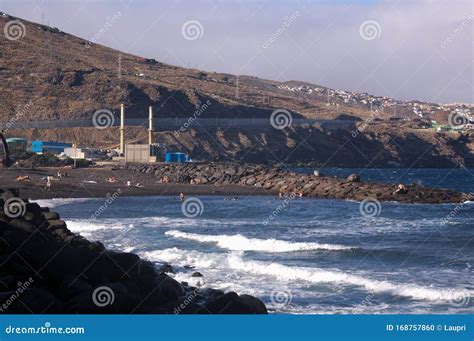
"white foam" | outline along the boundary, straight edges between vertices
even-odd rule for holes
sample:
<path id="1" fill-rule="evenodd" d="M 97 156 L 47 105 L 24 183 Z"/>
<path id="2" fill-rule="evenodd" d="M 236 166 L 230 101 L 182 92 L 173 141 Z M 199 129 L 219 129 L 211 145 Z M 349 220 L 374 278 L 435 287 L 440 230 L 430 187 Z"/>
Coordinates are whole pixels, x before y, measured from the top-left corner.
<path id="1" fill-rule="evenodd" d="M 302 242 L 291 242 L 274 239 L 263 239 L 247 238 L 241 234 L 233 235 L 205 235 L 188 233 L 175 230 L 171 230 L 164 233 L 166 235 L 178 238 L 192 240 L 200 242 L 216 242 L 218 247 L 234 251 L 251 251 L 274 252 L 286 252 L 312 250 L 347 250 L 352 248 L 347 246 L 332 244 L 306 243 Z"/>
<path id="2" fill-rule="evenodd" d="M 34 202 L 43 207 L 45 207 L 54 208 L 59 206 L 64 205 L 75 203 L 79 203 L 93 201 L 98 199 L 90 198 L 54 198 L 52 199 L 41 199 L 33 200 L 30 202 Z"/>
<path id="3" fill-rule="evenodd" d="M 128 228 L 133 228 L 133 224 L 122 224 L 112 223 L 104 222 L 99 220 L 96 222 L 91 222 L 87 220 L 68 220 L 66 221 L 68 229 L 72 231 L 77 233 L 82 232 L 89 232 L 107 229 L 108 230 L 112 229 L 116 230 Z"/>
<path id="4" fill-rule="evenodd" d="M 439 289 L 410 284 L 400 284 L 387 281 L 370 279 L 361 275 L 356 275 L 336 270 L 330 270 L 318 268 L 292 267 L 276 263 L 244 260 L 241 251 L 229 254 L 203 253 L 172 248 L 144 253 L 142 256 L 153 261 L 164 261 L 180 265 L 191 265 L 198 268 L 220 269 L 221 272 L 232 270 L 254 275 L 275 277 L 281 281 L 300 283 L 303 281 L 307 283 L 319 283 L 338 284 L 361 287 L 370 292 L 377 293 L 387 293 L 396 296 L 402 296 L 411 299 L 433 301 L 449 301 L 456 302 L 474 296 L 474 292 L 463 288 Z"/>

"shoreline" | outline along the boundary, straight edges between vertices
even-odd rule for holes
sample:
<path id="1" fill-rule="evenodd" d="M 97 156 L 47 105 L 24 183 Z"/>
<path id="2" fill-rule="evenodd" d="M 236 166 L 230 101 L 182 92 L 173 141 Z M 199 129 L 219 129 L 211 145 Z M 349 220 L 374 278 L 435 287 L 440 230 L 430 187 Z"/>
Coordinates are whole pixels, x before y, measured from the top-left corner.
<path id="1" fill-rule="evenodd" d="M 52 182 L 51 190 L 46 190 L 46 181 L 42 179 L 47 176 L 56 176 L 58 168 L 17 169 L 12 168 L 0 170 L 0 188 L 12 188 L 20 191 L 21 196 L 32 200 L 51 199 L 84 198 L 103 198 L 121 189 L 123 196 L 133 197 L 138 196 L 177 196 L 181 193 L 188 195 L 204 195 L 237 196 L 262 195 L 276 196 L 278 192 L 266 189 L 232 184 L 226 185 L 198 185 L 169 183 L 165 184 L 156 183 L 156 180 L 147 175 L 142 175 L 125 169 L 114 170 L 103 168 L 82 168 L 69 170 L 69 176 Z M 30 183 L 21 183 L 14 180 L 19 176 L 30 176 Z M 126 183 L 129 178 L 135 185 L 138 181 L 144 187 L 138 188 L 134 186 L 127 188 Z M 113 176 L 117 177 L 117 183 L 105 183 L 104 178 Z M 84 183 L 84 181 L 95 181 L 98 183 Z"/>
<path id="2" fill-rule="evenodd" d="M 397 185 L 378 182 L 365 182 L 355 175 L 345 179 L 341 178 L 303 174 L 257 165 L 217 163 L 207 164 L 135 164 L 127 165 L 123 168 L 85 168 L 69 169 L 67 177 L 57 178 L 58 167 L 28 169 L 11 168 L 0 171 L 0 187 L 19 190 L 21 196 L 32 200 L 49 199 L 86 198 L 105 198 L 118 192 L 123 196 L 179 196 L 182 192 L 185 196 L 200 195 L 211 195 L 233 197 L 258 195 L 267 196 L 300 197 L 327 199 L 336 199 L 362 202 L 366 200 L 385 202 L 415 203 L 423 204 L 461 203 L 470 197 L 466 194 L 447 189 L 428 188 L 414 184 L 406 185 L 406 191 L 397 193 Z M 49 189 L 45 188 L 47 176 L 54 178 Z M 18 176 L 27 177 L 28 181 L 17 181 Z M 106 180 L 111 178 L 115 178 L 113 184 Z"/>
<path id="3" fill-rule="evenodd" d="M 267 314 L 268 310 L 261 300 L 253 296 L 234 292 L 196 286 L 191 286 L 184 282 L 179 282 L 166 274 L 165 269 L 158 269 L 156 263 L 145 260 L 135 254 L 108 249 L 99 241 L 92 242 L 68 229 L 67 224 L 58 214 L 48 208 L 22 198 L 16 191 L 0 189 L 0 203 L 5 210 L 0 216 L 0 235 L 2 263 L 2 288 L 0 288 L 0 298 L 7 301 L 0 307 L 0 312 L 15 314 L 37 313 L 56 314 L 190 314 Z"/>

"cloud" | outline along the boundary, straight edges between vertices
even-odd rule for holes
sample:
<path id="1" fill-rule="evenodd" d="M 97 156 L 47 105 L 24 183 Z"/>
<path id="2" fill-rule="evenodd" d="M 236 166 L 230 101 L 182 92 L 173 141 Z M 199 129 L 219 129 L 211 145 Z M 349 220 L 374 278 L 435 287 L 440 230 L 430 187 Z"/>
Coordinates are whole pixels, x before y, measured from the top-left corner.
<path id="1" fill-rule="evenodd" d="M 45 20 L 67 32 L 89 39 L 95 35 L 108 18 L 118 11 L 122 13 L 121 19 L 102 35 L 98 43 L 175 65 L 236 74 L 248 74 L 275 80 L 302 80 L 340 89 L 364 92 L 407 100 L 417 99 L 435 102 L 473 102 L 473 86 L 472 51 L 474 22 L 462 25 L 474 13 L 471 0 L 445 1 L 441 0 L 393 1 L 309 1 L 258 0 L 212 1 L 205 0 L 159 1 L 132 0 L 112 1 L 52 1 L 44 2 L 3 0 L 0 4 L 4 11 L 34 21 L 41 21 L 43 11 Z M 181 25 L 190 20 L 198 20 L 203 29 L 202 36 L 192 40 L 183 38 Z M 361 25 L 366 21 L 377 22 L 380 31 L 373 40 L 361 37 Z M 453 37 L 448 44 L 443 44 L 449 37 Z"/>

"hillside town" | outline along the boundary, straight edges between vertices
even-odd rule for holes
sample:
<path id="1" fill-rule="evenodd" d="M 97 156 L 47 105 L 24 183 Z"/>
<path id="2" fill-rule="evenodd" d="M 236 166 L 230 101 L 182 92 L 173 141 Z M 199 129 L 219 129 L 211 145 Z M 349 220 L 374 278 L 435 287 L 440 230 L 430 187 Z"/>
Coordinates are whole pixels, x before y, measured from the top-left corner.
<path id="1" fill-rule="evenodd" d="M 366 93 L 362 93 L 353 91 L 336 90 L 327 88 L 307 85 L 292 86 L 288 85 L 279 85 L 278 89 L 284 91 L 289 91 L 295 93 L 299 93 L 305 96 L 313 96 L 322 101 L 326 101 L 327 106 L 339 106 L 341 105 L 354 106 L 364 109 L 374 110 L 382 108 L 386 112 L 394 112 L 395 116 L 411 118 L 415 117 L 428 119 L 430 115 L 440 112 L 452 113 L 464 117 L 470 121 L 473 121 L 474 111 L 474 105 L 470 104 L 461 103 L 441 104 L 418 101 L 406 101 L 398 100 L 385 96 L 377 96 Z"/>

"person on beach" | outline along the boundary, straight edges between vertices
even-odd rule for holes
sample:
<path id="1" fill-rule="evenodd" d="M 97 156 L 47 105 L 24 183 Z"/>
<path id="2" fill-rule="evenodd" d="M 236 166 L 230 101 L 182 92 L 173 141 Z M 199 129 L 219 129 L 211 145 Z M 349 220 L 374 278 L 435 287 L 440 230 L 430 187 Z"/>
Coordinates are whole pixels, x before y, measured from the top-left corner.
<path id="1" fill-rule="evenodd" d="M 46 179 L 46 189 L 49 191 L 51 188 L 51 182 L 52 178 L 51 176 L 47 176 Z"/>
<path id="2" fill-rule="evenodd" d="M 180 201 L 184 201 L 185 199 L 185 194 L 181 192 L 179 195 L 179 197 Z"/>
<path id="3" fill-rule="evenodd" d="M 396 194 L 406 194 L 408 191 L 405 185 L 403 184 L 399 184 L 397 189 L 393 192 L 394 196 Z"/>

